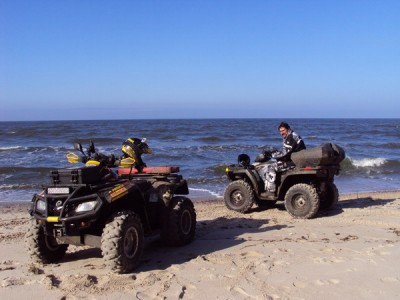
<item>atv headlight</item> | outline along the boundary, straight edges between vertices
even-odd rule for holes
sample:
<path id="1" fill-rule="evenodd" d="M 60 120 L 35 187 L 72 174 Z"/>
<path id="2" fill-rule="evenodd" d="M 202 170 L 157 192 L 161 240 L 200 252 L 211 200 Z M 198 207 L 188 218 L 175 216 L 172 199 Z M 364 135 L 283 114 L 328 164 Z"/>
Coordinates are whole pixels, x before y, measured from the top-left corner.
<path id="1" fill-rule="evenodd" d="M 46 204 L 47 203 L 43 200 L 38 200 L 36 203 L 36 210 L 41 212 L 45 212 L 47 207 Z"/>
<path id="2" fill-rule="evenodd" d="M 88 201 L 90 202 L 86 202 L 79 204 L 75 210 L 77 213 L 90 211 L 95 209 L 94 208 L 96 207 L 97 203 L 97 201 Z"/>

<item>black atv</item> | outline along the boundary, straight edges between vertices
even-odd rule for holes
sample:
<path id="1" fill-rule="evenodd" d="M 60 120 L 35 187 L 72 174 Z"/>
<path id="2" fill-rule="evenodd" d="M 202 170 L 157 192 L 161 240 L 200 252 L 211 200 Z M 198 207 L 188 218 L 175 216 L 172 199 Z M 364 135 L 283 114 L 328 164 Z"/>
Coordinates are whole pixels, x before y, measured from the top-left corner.
<path id="1" fill-rule="evenodd" d="M 335 144 L 327 143 L 318 147 L 307 150 L 302 150 L 291 155 L 291 162 L 286 162 L 282 164 L 276 178 L 276 187 L 275 192 L 266 191 L 264 181 L 258 171 L 258 168 L 263 167 L 263 164 L 271 163 L 271 161 L 260 163 L 250 164 L 250 159 L 248 155 L 244 154 L 239 155 L 238 160 L 238 164 L 226 167 L 226 174 L 231 182 L 226 188 L 224 194 L 224 200 L 227 207 L 232 210 L 244 213 L 248 212 L 255 202 L 260 206 L 268 207 L 279 201 L 284 201 L 285 208 L 292 217 L 306 219 L 313 218 L 319 210 L 326 210 L 334 208 L 338 200 L 339 195 L 338 190 L 334 182 L 334 176 L 339 174 L 340 168 L 340 163 L 345 157 L 345 153 L 343 149 Z"/>
<path id="2" fill-rule="evenodd" d="M 196 215 L 192 201 L 185 197 L 189 192 L 187 182 L 178 173 L 179 167 L 144 167 L 139 170 L 126 164 L 126 160 L 118 161 L 115 157 L 97 153 L 92 142 L 85 154 L 80 144 L 75 144 L 75 149 L 81 151 L 81 157 L 72 152 L 67 155 L 68 161 L 72 163 L 84 162 L 85 166 L 51 171 L 51 184 L 43 186 L 42 192 L 33 196 L 30 212 L 32 219 L 25 241 L 29 253 L 34 261 L 44 263 L 53 263 L 61 260 L 70 244 L 101 248 L 103 257 L 109 268 L 119 273 L 131 272 L 139 263 L 144 247 L 144 237 L 157 234 L 168 244 L 178 246 L 190 243 L 194 238 L 196 226 Z M 125 167 L 114 168 L 116 164 Z"/>

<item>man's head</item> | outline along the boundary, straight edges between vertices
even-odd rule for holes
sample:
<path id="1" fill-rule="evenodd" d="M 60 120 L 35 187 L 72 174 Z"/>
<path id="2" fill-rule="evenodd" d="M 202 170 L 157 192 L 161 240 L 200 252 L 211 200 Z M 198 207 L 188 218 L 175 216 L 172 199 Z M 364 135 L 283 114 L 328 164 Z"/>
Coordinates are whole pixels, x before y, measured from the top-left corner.
<path id="1" fill-rule="evenodd" d="M 285 138 L 287 135 L 290 129 L 290 128 L 289 124 L 285 122 L 281 122 L 278 127 L 279 132 L 281 135 L 281 136 Z"/>

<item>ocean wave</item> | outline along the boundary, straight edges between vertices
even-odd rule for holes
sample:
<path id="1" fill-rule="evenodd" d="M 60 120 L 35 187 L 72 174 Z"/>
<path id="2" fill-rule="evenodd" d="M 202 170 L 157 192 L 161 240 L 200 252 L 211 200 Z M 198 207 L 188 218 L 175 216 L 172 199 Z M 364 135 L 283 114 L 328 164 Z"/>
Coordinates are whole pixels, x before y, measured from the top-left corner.
<path id="1" fill-rule="evenodd" d="M 217 136 L 208 136 L 206 137 L 201 137 L 194 139 L 197 141 L 203 142 L 205 143 L 209 142 L 214 143 L 224 140 L 221 137 Z"/>
<path id="2" fill-rule="evenodd" d="M 317 136 L 313 135 L 309 135 L 311 136 L 307 136 L 306 139 L 309 140 L 313 140 L 317 139 Z"/>
<path id="3" fill-rule="evenodd" d="M 366 150 L 370 149 L 373 150 L 378 148 L 381 149 L 386 149 L 393 150 L 400 149 L 400 143 L 391 142 L 383 143 L 378 143 L 374 140 L 372 140 L 367 142 L 361 143 L 347 143 L 345 146 L 350 149 L 363 148 L 361 149 Z"/>
<path id="4" fill-rule="evenodd" d="M 2 166 L 4 167 L 0 167 L 0 174 L 6 174 L 11 173 L 11 174 L 15 173 L 34 172 L 50 172 L 48 171 L 53 170 L 56 168 L 48 167 L 31 167 L 11 166 Z"/>
<path id="5" fill-rule="evenodd" d="M 210 173 L 216 175 L 225 175 L 225 171 L 227 166 L 227 164 L 221 164 L 217 165 L 211 166 L 205 168 L 205 172 Z"/>
<path id="6" fill-rule="evenodd" d="M 28 147 L 16 146 L 7 146 L 9 147 L 5 146 L 7 147 L 0 147 L 0 152 L 17 151 L 19 151 L 28 149 Z"/>
<path id="7" fill-rule="evenodd" d="M 174 141 L 178 140 L 178 139 L 177 135 L 171 135 L 168 131 L 166 135 L 162 135 L 166 131 L 162 132 L 162 134 L 159 132 L 156 133 L 155 138 L 156 139 L 164 140 L 169 141 Z"/>
<path id="8" fill-rule="evenodd" d="M 391 142 L 393 143 L 387 143 L 382 145 L 383 148 L 390 149 L 400 149 L 400 143 L 395 143 Z"/>
<path id="9" fill-rule="evenodd" d="M 228 182 L 228 180 L 226 176 L 216 177 L 211 176 L 207 177 L 190 177 L 190 176 L 185 178 L 189 184 L 197 185 L 198 184 L 206 186 L 211 185 L 220 185 L 221 183 L 223 184 Z"/>
<path id="10" fill-rule="evenodd" d="M 362 167 L 360 168 L 371 167 L 379 167 L 384 165 L 388 161 L 384 158 L 365 158 L 361 159 L 354 159 L 352 160 L 352 164 L 356 167 Z"/>
<path id="11" fill-rule="evenodd" d="M 9 185 L 34 184 L 32 185 L 43 184 L 49 182 L 50 178 L 50 171 L 55 169 L 54 168 L 40 167 L 29 167 L 13 166 L 11 167 L 0 167 L 0 174 L 2 174 L 0 181 L 5 185 Z"/>
<path id="12" fill-rule="evenodd" d="M 122 145 L 122 143 L 124 140 L 124 139 L 112 137 L 95 137 L 95 135 L 97 133 L 93 133 L 93 135 L 94 137 L 90 138 L 84 137 L 86 138 L 78 138 L 80 137 L 75 138 L 70 141 L 71 145 L 72 145 L 77 142 L 81 143 L 84 148 L 88 146 L 91 141 L 97 146 L 97 144 L 103 144 L 110 145 L 108 144 L 115 145 Z"/>
<path id="13" fill-rule="evenodd" d="M 35 189 L 40 190 L 41 188 L 41 184 L 26 183 L 23 183 L 19 184 L 1 184 L 0 186 L 0 190 L 26 190 Z"/>
<path id="14" fill-rule="evenodd" d="M 210 195 L 212 198 L 220 198 L 223 196 L 219 193 L 208 189 L 200 188 L 189 188 L 189 189 L 191 196 L 192 197 L 199 198 L 208 197 L 209 199 Z"/>
<path id="15" fill-rule="evenodd" d="M 391 160 L 384 158 L 366 158 L 358 159 L 346 158 L 341 164 L 341 174 L 354 177 L 359 176 L 392 175 L 400 173 L 400 160 Z"/>
<path id="16" fill-rule="evenodd" d="M 51 151 L 57 152 L 71 150 L 71 148 L 69 148 L 61 146 L 43 146 L 39 147 L 35 146 L 28 146 L 30 147 L 24 146 L 10 146 L 6 147 L 0 147 L 0 152 L 8 152 L 12 153 L 13 152 L 24 152 L 33 153 Z"/>

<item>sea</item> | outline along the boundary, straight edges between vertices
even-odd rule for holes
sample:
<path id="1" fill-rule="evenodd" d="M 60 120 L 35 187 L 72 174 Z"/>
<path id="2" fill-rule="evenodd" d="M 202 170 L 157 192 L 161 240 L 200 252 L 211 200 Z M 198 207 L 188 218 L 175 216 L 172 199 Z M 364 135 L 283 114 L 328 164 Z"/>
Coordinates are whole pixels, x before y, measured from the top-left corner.
<path id="1" fill-rule="evenodd" d="M 305 141 L 307 148 L 315 147 L 325 143 L 334 143 L 342 147 L 346 153 L 346 158 L 341 164 L 340 174 L 334 180 L 341 194 L 377 191 L 400 190 L 400 119 L 303 119 L 224 119 L 104 120 L 0 122 L 0 202 L 30 202 L 34 193 L 40 192 L 42 185 L 50 183 L 50 171 L 55 169 L 77 167 L 68 163 L 66 153 L 74 151 L 73 144 L 79 141 L 85 148 L 92 140 L 99 153 L 121 155 L 121 146 L 123 141 L 130 137 L 145 138 L 154 154 L 144 154 L 142 158 L 148 166 L 179 166 L 181 175 L 188 181 L 191 200 L 222 199 L 225 188 L 229 182 L 225 172 L 226 166 L 236 163 L 238 154 L 247 153 L 253 160 L 263 149 L 282 148 L 282 139 L 278 132 L 278 126 L 281 121 L 286 121 Z"/>

